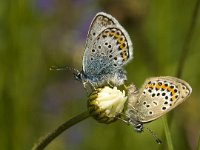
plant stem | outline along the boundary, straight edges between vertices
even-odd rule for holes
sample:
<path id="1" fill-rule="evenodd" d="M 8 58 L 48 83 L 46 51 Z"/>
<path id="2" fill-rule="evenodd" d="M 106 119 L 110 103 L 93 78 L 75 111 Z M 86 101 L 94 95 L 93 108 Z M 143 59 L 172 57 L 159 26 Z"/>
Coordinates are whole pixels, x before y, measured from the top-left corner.
<path id="1" fill-rule="evenodd" d="M 74 117 L 62 124 L 54 130 L 48 134 L 44 137 L 43 137 L 33 146 L 32 150 L 40 150 L 44 149 L 47 145 L 51 143 L 53 139 L 54 139 L 62 133 L 67 129 L 71 127 L 81 121 L 89 117 L 90 116 L 88 111 L 84 111 L 86 112 L 81 113 Z"/>
<path id="2" fill-rule="evenodd" d="M 190 23 L 188 31 L 184 40 L 184 42 L 181 54 L 176 73 L 176 77 L 181 78 L 184 68 L 185 62 L 186 62 L 189 50 L 189 46 L 190 46 L 192 40 L 192 36 L 193 36 L 196 23 L 198 14 L 199 14 L 200 0 L 197 0 L 195 6 L 192 16 L 191 23 Z M 169 126 L 171 126 L 171 124 L 172 123 L 168 124 L 168 120 L 171 122 L 172 116 L 173 118 L 173 114 L 172 112 L 167 121 L 167 118 L 165 117 L 163 117 L 163 122 L 165 130 L 165 133 L 169 149 L 172 150 L 173 150 L 172 140 L 171 138 L 171 134 L 169 130 Z"/>
<path id="3" fill-rule="evenodd" d="M 165 134 L 167 142 L 168 148 L 169 150 L 173 150 L 174 149 L 173 146 L 171 135 L 168 124 L 167 119 L 167 118 L 165 115 L 163 118 L 162 116 L 162 120 L 164 125 Z"/>
<path id="4" fill-rule="evenodd" d="M 182 75 L 183 70 L 185 62 L 187 58 L 189 50 L 189 47 L 191 42 L 195 27 L 197 19 L 198 14 L 200 9 L 199 6 L 200 8 L 200 0 L 197 0 L 195 6 L 192 17 L 191 23 L 188 30 L 187 34 L 185 38 L 182 50 L 179 63 L 178 64 L 177 72 L 176 73 L 176 77 L 180 78 Z"/>
<path id="5" fill-rule="evenodd" d="M 197 150 L 200 150 L 200 134 L 199 136 L 197 148 Z"/>

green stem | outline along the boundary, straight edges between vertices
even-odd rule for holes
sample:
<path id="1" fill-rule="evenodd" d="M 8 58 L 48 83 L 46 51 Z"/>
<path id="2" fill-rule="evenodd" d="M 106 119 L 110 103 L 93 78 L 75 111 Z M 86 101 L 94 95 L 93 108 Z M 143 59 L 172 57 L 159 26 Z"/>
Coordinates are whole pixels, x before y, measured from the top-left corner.
<path id="1" fill-rule="evenodd" d="M 180 78 L 182 75 L 183 70 L 185 62 L 187 58 L 189 50 L 190 42 L 191 44 L 192 36 L 193 36 L 196 23 L 198 14 L 200 9 L 199 6 L 200 8 L 200 0 L 197 0 L 195 6 L 192 17 L 191 23 L 189 27 L 189 29 L 185 38 L 181 54 L 179 63 L 178 64 L 177 72 L 176 73 L 176 77 Z"/>
<path id="2" fill-rule="evenodd" d="M 179 62 L 178 63 L 177 71 L 176 72 L 176 77 L 181 78 L 183 71 L 185 63 L 186 62 L 189 50 L 189 47 L 191 43 L 192 37 L 193 36 L 196 23 L 198 14 L 199 14 L 200 0 L 197 0 L 195 6 L 192 16 L 191 23 L 190 23 L 188 31 L 186 37 L 185 37 L 183 46 Z M 166 117 L 167 116 L 163 117 L 163 122 L 165 130 L 165 133 L 169 149 L 172 150 L 173 150 L 173 146 L 171 136 L 171 134 L 169 130 L 169 126 L 167 122 L 168 121 Z M 173 114 L 172 113 L 169 119 L 170 121 L 171 119 Z"/>
<path id="3" fill-rule="evenodd" d="M 168 124 L 167 119 L 167 118 L 165 115 L 163 118 L 162 116 L 162 120 L 164 125 L 165 134 L 167 142 L 168 148 L 169 150 L 173 150 L 174 149 L 173 146 L 171 135 Z"/>
<path id="4" fill-rule="evenodd" d="M 54 130 L 48 134 L 44 137 L 43 137 L 33 146 L 32 150 L 41 150 L 43 149 L 49 144 L 58 136 L 66 130 L 74 125 L 87 118 L 90 116 L 88 111 L 84 111 L 86 112 L 81 113 L 74 117 L 62 124 Z"/>
<path id="5" fill-rule="evenodd" d="M 200 150 L 200 134 L 199 136 L 197 148 L 197 150 Z"/>

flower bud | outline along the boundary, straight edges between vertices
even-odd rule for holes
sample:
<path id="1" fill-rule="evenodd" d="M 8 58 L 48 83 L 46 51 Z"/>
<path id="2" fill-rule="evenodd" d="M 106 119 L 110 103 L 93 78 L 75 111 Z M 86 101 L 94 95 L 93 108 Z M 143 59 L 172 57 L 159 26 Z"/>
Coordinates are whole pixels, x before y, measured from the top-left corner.
<path id="1" fill-rule="evenodd" d="M 121 115 L 119 114 L 123 111 L 125 102 L 126 102 L 127 98 L 125 95 L 125 91 L 121 91 L 116 88 L 118 87 L 111 88 L 107 86 L 105 86 L 105 87 L 97 89 L 90 94 L 88 104 L 88 108 L 91 115 L 97 120 L 102 123 L 110 123 L 116 120 L 117 119 L 116 116 Z"/>

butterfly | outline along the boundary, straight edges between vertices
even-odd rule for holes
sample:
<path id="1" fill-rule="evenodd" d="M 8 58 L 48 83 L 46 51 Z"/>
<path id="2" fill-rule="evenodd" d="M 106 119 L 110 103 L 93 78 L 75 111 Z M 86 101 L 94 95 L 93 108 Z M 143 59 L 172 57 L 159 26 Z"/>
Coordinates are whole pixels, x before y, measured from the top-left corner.
<path id="1" fill-rule="evenodd" d="M 84 86 L 89 83 L 93 88 L 102 87 L 107 84 L 111 85 L 116 86 L 122 85 L 127 78 L 125 70 L 123 68 L 133 57 L 133 50 L 132 43 L 129 36 L 127 32 L 119 23 L 115 18 L 110 15 L 103 12 L 97 13 L 92 22 L 89 29 L 82 63 L 82 70 L 75 75 L 75 79 L 81 80 Z"/>
<path id="2" fill-rule="evenodd" d="M 146 80 L 140 90 L 136 90 L 138 89 L 133 84 L 128 87 L 128 92 L 127 109 L 125 113 L 128 119 L 128 122 L 133 125 L 135 129 L 137 132 L 141 132 L 143 129 L 143 124 L 146 123 L 150 122 L 156 119 L 157 119 L 176 107 L 188 98 L 192 92 L 192 88 L 191 87 L 186 81 L 173 77 L 168 76 L 164 76 L 162 77 L 153 77 Z"/>

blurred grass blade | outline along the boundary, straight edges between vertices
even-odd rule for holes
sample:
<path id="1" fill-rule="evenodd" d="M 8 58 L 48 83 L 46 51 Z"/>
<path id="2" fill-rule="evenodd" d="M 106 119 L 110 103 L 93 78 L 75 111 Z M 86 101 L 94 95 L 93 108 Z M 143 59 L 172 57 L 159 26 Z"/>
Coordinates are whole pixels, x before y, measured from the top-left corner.
<path id="1" fill-rule="evenodd" d="M 197 148 L 197 150 L 200 150 L 200 134 L 199 136 Z"/>
<path id="2" fill-rule="evenodd" d="M 89 117 L 90 116 L 88 111 L 84 111 L 86 112 L 81 113 L 74 117 L 62 124 L 54 130 L 48 134 L 44 137 L 40 139 L 38 143 L 36 143 L 32 149 L 33 150 L 42 150 L 49 144 L 57 137 L 66 130 L 79 122 Z"/>
<path id="3" fill-rule="evenodd" d="M 181 78 L 183 72 L 185 61 L 186 63 L 188 53 L 189 51 L 189 47 L 191 43 L 192 37 L 194 33 L 195 26 L 197 21 L 198 13 L 199 15 L 200 5 L 200 0 L 197 0 L 196 3 L 192 17 L 190 26 L 189 27 L 187 34 L 185 38 L 184 43 L 182 50 L 182 51 L 179 62 L 178 61 L 178 66 L 176 74 L 176 77 Z"/>
<path id="4" fill-rule="evenodd" d="M 163 116 L 162 119 L 164 126 L 164 130 L 167 142 L 168 148 L 168 150 L 174 150 L 172 140 L 171 135 L 168 124 L 167 119 L 167 117 L 165 116 Z"/>

